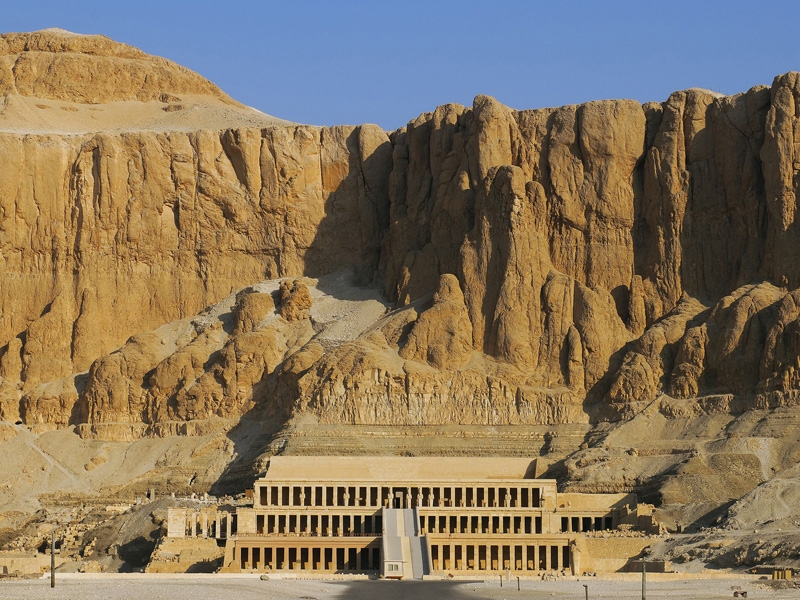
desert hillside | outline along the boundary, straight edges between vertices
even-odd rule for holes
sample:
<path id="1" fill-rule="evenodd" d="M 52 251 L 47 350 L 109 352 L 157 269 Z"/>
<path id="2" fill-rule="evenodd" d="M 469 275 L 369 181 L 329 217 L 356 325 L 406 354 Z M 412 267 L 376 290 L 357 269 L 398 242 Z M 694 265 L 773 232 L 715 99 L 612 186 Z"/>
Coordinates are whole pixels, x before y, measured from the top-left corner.
<path id="1" fill-rule="evenodd" d="M 104 37 L 50 30 L 0 36 L 0 412 L 3 453 L 17 457 L 0 490 L 7 525 L 16 527 L 44 503 L 69 497 L 118 497 L 156 487 L 162 492 L 241 491 L 274 452 L 527 455 L 540 457 L 541 473 L 558 478 L 562 488 L 578 491 L 635 491 L 657 504 L 667 525 L 748 527 L 800 517 L 800 499 L 789 493 L 798 461 L 800 361 L 800 225 L 796 220 L 800 166 L 800 73 L 788 73 L 733 97 L 698 89 L 674 92 L 665 102 L 600 101 L 554 108 L 514 110 L 482 95 L 470 106 L 444 105 L 389 133 L 374 125 L 319 127 L 289 123 L 242 106 L 204 78 L 180 66 Z M 763 499 L 791 498 L 780 514 L 765 514 Z"/>

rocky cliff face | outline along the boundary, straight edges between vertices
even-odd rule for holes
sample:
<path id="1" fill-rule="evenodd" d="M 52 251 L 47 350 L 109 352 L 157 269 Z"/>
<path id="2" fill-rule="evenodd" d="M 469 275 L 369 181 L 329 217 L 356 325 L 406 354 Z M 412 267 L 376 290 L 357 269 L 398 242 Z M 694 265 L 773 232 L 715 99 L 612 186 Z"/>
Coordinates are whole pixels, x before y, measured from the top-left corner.
<path id="1" fill-rule="evenodd" d="M 206 106 L 238 106 L 210 83 L 180 67 L 102 38 L 44 32 L 0 37 L 0 90 L 6 107 L 29 106 L 32 97 L 67 103 L 47 132 L 0 131 L 3 176 L 0 180 L 0 418 L 43 427 L 82 423 L 84 433 L 121 423 L 127 433 L 166 423 L 237 417 L 258 406 L 278 420 L 308 412 L 324 423 L 385 424 L 556 424 L 624 418 L 636 406 L 665 394 L 678 398 L 735 397 L 745 408 L 793 405 L 797 397 L 799 284 L 797 190 L 800 167 L 800 74 L 790 73 L 740 95 L 725 98 L 703 90 L 678 91 L 662 104 L 612 100 L 551 109 L 515 111 L 481 95 L 471 107 L 445 105 L 388 134 L 374 126 L 320 128 L 277 123 L 227 128 L 169 128 L 160 121 L 116 131 L 88 130 L 83 119 L 60 133 L 54 123 L 122 102 L 137 102 L 171 114 L 183 94 Z M 322 335 L 306 292 L 289 282 L 271 295 L 246 290 L 264 280 L 343 273 L 352 272 L 352 285 L 379 285 L 394 309 L 349 336 Z M 195 314 L 226 299 L 230 325 Z M 122 71 L 129 75 L 114 86 L 95 86 L 89 74 Z"/>
<path id="2" fill-rule="evenodd" d="M 20 378 L 29 386 L 86 370 L 96 358 L 120 346 L 130 335 L 195 313 L 244 285 L 270 278 L 306 273 L 313 275 L 351 265 L 368 281 L 378 261 L 380 218 L 374 190 L 388 174 L 390 146 L 386 135 L 375 127 L 321 129 L 307 128 L 185 133 L 136 132 L 119 136 L 28 136 L 0 133 L 0 151 L 7 160 L 2 184 L 3 314 L 1 334 L 5 340 L 22 337 Z M 7 375 L 18 358 L 7 351 Z"/>

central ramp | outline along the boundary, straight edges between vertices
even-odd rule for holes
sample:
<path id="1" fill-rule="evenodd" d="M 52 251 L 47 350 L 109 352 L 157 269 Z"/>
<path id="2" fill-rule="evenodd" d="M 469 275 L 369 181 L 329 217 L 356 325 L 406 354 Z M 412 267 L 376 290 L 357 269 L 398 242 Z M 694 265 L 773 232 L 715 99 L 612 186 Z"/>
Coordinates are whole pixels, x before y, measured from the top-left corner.
<path id="1" fill-rule="evenodd" d="M 416 509 L 405 509 L 383 508 L 382 513 L 383 521 L 382 544 L 382 551 L 383 561 L 381 573 L 385 578 L 410 579 L 421 579 L 431 571 L 427 538 L 419 535 L 419 516 Z"/>

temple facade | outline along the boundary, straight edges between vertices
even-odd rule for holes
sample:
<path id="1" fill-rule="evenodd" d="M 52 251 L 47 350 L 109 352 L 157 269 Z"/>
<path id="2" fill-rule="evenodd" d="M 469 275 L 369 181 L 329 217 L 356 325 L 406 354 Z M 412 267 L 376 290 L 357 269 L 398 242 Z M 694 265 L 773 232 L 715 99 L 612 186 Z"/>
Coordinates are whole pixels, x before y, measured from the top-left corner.
<path id="1" fill-rule="evenodd" d="M 250 571 L 381 572 L 383 576 L 418 577 L 425 575 L 515 572 L 521 575 L 555 571 L 578 573 L 591 562 L 579 540 L 587 536 L 603 539 L 598 533 L 638 528 L 649 532 L 658 531 L 651 512 L 638 510 L 634 494 L 558 494 L 555 480 L 535 478 L 535 460 L 500 458 L 336 457 L 273 457 L 265 477 L 255 481 L 252 508 L 238 508 L 234 514 L 193 512 L 185 509 L 171 509 L 168 524 L 169 537 L 216 537 L 225 541 L 224 571 Z M 628 544 L 618 562 L 623 565 L 642 544 Z"/>

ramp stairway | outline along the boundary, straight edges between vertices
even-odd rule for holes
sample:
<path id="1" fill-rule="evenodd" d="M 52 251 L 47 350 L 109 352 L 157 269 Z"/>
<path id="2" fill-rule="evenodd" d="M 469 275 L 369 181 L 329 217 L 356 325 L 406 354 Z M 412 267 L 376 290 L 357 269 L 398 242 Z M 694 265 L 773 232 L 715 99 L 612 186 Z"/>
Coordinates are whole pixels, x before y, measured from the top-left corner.
<path id="1" fill-rule="evenodd" d="M 416 509 L 405 509 L 383 508 L 382 554 L 384 565 L 382 573 L 387 574 L 385 566 L 387 562 L 397 563 L 401 562 L 403 566 L 401 576 L 405 579 L 421 579 L 431 571 L 427 537 L 420 536 L 419 523 L 419 516 Z"/>

